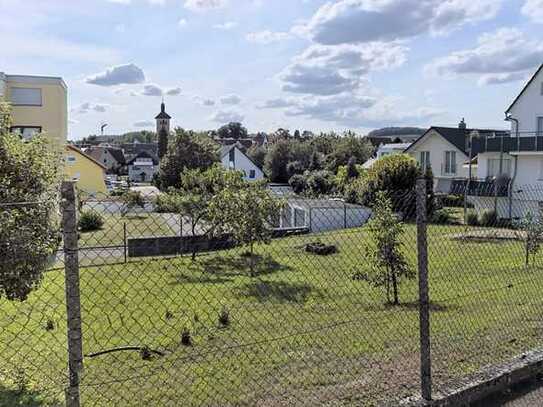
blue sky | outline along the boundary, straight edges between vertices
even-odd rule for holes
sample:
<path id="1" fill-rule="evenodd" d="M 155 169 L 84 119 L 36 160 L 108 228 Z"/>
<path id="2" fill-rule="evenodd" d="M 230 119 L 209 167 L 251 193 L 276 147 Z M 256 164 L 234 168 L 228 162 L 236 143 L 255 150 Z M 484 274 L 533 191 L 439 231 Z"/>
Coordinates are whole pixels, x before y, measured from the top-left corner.
<path id="1" fill-rule="evenodd" d="M 70 139 L 78 139 L 98 131 L 100 123 L 108 123 L 108 133 L 115 134 L 133 130 L 154 128 L 153 120 L 163 96 L 176 126 L 194 129 L 213 129 L 230 120 L 240 120 L 252 131 L 270 131 L 279 127 L 317 131 L 353 129 L 363 133 L 376 127 L 400 125 L 455 125 L 462 116 L 473 127 L 506 127 L 502 113 L 527 79 L 543 61 L 543 0 L 119 0 L 0 0 L 2 51 L 0 55 L 0 72 L 62 76 L 69 85 Z"/>

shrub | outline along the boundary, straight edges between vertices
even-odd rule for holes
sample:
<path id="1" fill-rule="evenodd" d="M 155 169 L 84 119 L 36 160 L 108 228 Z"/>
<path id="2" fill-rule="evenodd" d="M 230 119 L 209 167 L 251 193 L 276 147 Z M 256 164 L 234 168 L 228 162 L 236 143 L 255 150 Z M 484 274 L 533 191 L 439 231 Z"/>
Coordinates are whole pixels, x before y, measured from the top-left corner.
<path id="1" fill-rule="evenodd" d="M 304 176 L 299 174 L 297 174 L 292 176 L 289 180 L 289 184 L 293 189 L 294 193 L 299 194 L 303 193 L 307 188 L 307 185 L 306 180 Z"/>
<path id="2" fill-rule="evenodd" d="M 496 226 L 498 225 L 498 219 L 496 211 L 488 209 L 482 212 L 479 221 L 480 225 L 485 227 Z"/>
<path id="3" fill-rule="evenodd" d="M 104 224 L 104 220 L 102 216 L 98 212 L 92 211 L 83 211 L 80 216 L 78 223 L 79 230 L 82 232 L 89 232 L 98 230 L 102 228 Z"/>
<path id="4" fill-rule="evenodd" d="M 229 311 L 227 307 L 223 307 L 220 312 L 218 318 L 219 325 L 222 327 L 226 327 L 230 325 L 230 315 Z"/>
<path id="5" fill-rule="evenodd" d="M 332 172 L 324 170 L 319 170 L 307 173 L 306 174 L 306 180 L 308 192 L 313 196 L 317 196 L 326 195 L 332 193 L 334 189 L 335 185 L 334 175 Z"/>
<path id="6" fill-rule="evenodd" d="M 479 225 L 479 221 L 477 213 L 474 211 L 468 211 L 466 215 L 466 223 L 469 225 L 473 226 L 477 226 Z"/>
<path id="7" fill-rule="evenodd" d="M 190 330 L 186 327 L 184 327 L 181 333 L 181 344 L 185 346 L 191 346 L 192 344 L 192 339 Z"/>
<path id="8" fill-rule="evenodd" d="M 443 206 L 454 207 L 463 207 L 464 203 L 464 195 L 449 194 L 442 197 L 442 202 Z"/>
<path id="9" fill-rule="evenodd" d="M 416 197 L 414 193 L 407 193 L 414 190 L 417 178 L 422 175 L 421 169 L 415 159 L 405 154 L 397 154 L 383 157 L 377 160 L 361 180 L 358 191 L 358 200 L 362 205 L 373 207 L 378 192 L 382 191 L 391 199 L 393 212 L 403 212 L 407 214 L 415 214 L 415 203 Z"/>
<path id="10" fill-rule="evenodd" d="M 440 224 L 451 224 L 455 223 L 455 219 L 453 214 L 452 213 L 449 209 L 443 208 L 445 209 L 440 209 L 435 211 L 432 215 L 430 219 L 431 223 Z"/>

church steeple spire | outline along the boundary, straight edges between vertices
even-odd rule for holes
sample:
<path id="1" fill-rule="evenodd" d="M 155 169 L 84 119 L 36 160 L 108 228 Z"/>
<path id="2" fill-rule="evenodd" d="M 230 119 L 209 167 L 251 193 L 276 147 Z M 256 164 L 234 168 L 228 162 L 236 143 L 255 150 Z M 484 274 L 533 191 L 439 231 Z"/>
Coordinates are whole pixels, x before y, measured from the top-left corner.
<path id="1" fill-rule="evenodd" d="M 162 131 L 166 131 L 167 134 L 171 133 L 170 132 L 170 121 L 171 117 L 166 113 L 164 100 L 163 98 L 161 105 L 161 110 L 159 114 L 155 117 L 156 121 L 156 130 L 158 135 Z"/>

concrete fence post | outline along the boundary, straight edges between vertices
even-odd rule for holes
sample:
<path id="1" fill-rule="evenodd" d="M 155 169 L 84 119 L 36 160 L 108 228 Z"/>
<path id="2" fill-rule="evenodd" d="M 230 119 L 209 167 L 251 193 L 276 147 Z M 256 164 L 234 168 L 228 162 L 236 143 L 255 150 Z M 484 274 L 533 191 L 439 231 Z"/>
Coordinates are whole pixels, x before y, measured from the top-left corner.
<path id="1" fill-rule="evenodd" d="M 67 314 L 68 363 L 69 383 L 65 395 L 67 407 L 80 407 L 80 394 L 79 390 L 80 376 L 83 366 L 82 337 L 80 295 L 79 270 L 78 245 L 77 216 L 77 210 L 75 184 L 69 181 L 62 182 L 61 192 L 62 200 L 62 225 L 64 248 L 65 278 L 65 290 Z"/>
<path id="2" fill-rule="evenodd" d="M 416 200 L 417 222 L 417 247 L 418 269 L 419 295 L 419 316 L 420 338 L 420 357 L 421 395 L 424 400 L 431 400 L 432 396 L 431 360 L 430 339 L 430 322 L 428 272 L 427 222 L 427 182 L 426 178 L 422 177 L 416 181 Z"/>

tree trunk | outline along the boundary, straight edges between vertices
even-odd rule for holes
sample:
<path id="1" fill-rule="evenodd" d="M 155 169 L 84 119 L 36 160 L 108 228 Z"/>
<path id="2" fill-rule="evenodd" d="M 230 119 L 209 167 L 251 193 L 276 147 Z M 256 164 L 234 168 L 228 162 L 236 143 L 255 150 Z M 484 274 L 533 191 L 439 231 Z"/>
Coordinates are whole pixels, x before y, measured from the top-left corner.
<path id="1" fill-rule="evenodd" d="M 398 285 L 397 276 L 395 272 L 392 272 L 392 276 L 393 290 L 394 300 L 393 304 L 396 305 L 400 304 L 399 303 L 398 290 Z"/>

